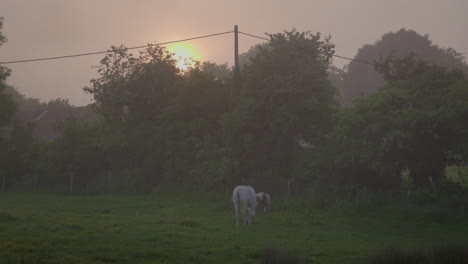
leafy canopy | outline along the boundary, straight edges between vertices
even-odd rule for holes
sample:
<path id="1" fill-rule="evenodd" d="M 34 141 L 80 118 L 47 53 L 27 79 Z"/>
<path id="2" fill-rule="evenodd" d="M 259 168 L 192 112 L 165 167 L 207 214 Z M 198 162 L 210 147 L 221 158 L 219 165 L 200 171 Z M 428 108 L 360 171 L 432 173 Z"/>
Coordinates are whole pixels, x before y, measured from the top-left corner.
<path id="1" fill-rule="evenodd" d="M 382 73 L 388 84 L 376 93 L 357 101 L 354 107 L 344 110 L 337 121 L 333 136 L 337 153 L 336 164 L 342 171 L 341 175 L 347 175 L 349 181 L 362 184 L 376 188 L 380 187 L 387 188 L 399 186 L 402 170 L 408 170 L 415 186 L 422 187 L 438 184 L 443 178 L 443 169 L 461 158 L 466 161 L 468 126 L 466 121 L 468 116 L 468 82 L 463 72 L 439 67 L 417 59 L 413 55 L 402 58 L 389 57 L 378 64 L 376 70 Z"/>
<path id="2" fill-rule="evenodd" d="M 298 146 L 298 141 L 304 139 L 314 144 L 324 132 L 333 112 L 336 108 L 336 94 L 334 89 L 327 78 L 327 70 L 330 65 L 334 46 L 328 37 L 323 38 L 320 33 L 314 34 L 292 30 L 281 33 L 269 35 L 271 40 L 268 44 L 258 46 L 253 54 L 249 64 L 245 64 L 242 72 L 244 83 L 242 92 L 233 102 L 231 111 L 223 120 L 223 128 L 239 163 L 239 174 L 243 177 L 248 177 L 256 174 L 289 175 Z"/>

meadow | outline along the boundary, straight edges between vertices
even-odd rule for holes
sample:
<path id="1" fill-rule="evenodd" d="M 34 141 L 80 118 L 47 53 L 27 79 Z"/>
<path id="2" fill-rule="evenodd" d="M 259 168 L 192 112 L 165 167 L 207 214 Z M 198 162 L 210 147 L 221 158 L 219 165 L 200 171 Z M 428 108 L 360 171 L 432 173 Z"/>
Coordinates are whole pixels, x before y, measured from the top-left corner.
<path id="1" fill-rule="evenodd" d="M 273 211 L 266 213 L 258 209 L 255 225 L 250 227 L 236 226 L 229 194 L 204 193 L 173 194 L 157 192 L 144 196 L 75 196 L 25 193 L 0 193 L 0 263 L 170 263 L 260 263 L 265 262 L 265 252 L 276 251 L 293 259 L 297 257 L 302 263 L 360 263 L 361 259 L 393 246 L 408 249 L 425 247 L 442 242 L 464 242 L 468 234 L 467 215 L 429 208 L 416 208 L 401 205 L 376 207 L 370 210 L 357 210 L 345 207 L 315 207 L 300 199 L 275 200 L 273 195 Z"/>

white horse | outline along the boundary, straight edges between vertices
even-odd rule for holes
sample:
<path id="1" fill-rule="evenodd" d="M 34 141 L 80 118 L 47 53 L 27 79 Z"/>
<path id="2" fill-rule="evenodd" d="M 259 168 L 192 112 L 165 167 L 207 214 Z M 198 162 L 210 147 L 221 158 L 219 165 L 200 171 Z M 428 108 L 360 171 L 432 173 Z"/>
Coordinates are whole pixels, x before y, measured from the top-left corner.
<path id="1" fill-rule="evenodd" d="M 271 210 L 271 199 L 269 194 L 267 193 L 260 192 L 256 194 L 257 203 L 262 206 L 263 206 L 264 210 L 264 212 Z"/>
<path id="2" fill-rule="evenodd" d="M 256 211 L 257 203 L 255 190 L 251 186 L 237 186 L 233 191 L 233 195 L 232 199 L 234 206 L 236 217 L 236 223 L 238 226 L 238 219 L 239 209 L 242 218 L 243 218 L 244 225 L 247 224 L 253 224 Z"/>

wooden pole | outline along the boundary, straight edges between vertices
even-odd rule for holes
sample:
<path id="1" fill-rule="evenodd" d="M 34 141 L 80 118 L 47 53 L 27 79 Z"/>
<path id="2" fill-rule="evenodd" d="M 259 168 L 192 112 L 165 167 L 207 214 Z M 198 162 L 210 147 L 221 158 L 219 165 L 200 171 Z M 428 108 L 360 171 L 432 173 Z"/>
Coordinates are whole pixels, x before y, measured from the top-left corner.
<path id="1" fill-rule="evenodd" d="M 69 193 L 72 194 L 73 190 L 73 174 L 70 174 L 70 186 Z"/>
<path id="2" fill-rule="evenodd" d="M 111 190 L 112 174 L 112 173 L 109 169 L 108 176 L 108 190 Z"/>
<path id="3" fill-rule="evenodd" d="M 237 69 L 239 66 L 238 55 L 239 57 L 238 44 L 238 27 L 236 24 L 234 27 L 234 43 L 234 54 L 235 62 L 234 67 Z"/>
<path id="4" fill-rule="evenodd" d="M 37 189 L 38 177 L 36 173 L 34 176 L 34 191 L 38 190 Z"/>
<path id="5" fill-rule="evenodd" d="M 240 94 L 241 86 L 241 78 L 239 62 L 239 54 L 238 33 L 238 27 L 236 24 L 234 27 L 234 69 L 233 76 L 234 80 L 233 81 L 233 90 L 231 93 L 231 100 L 233 99 L 232 98 L 239 95 Z"/>

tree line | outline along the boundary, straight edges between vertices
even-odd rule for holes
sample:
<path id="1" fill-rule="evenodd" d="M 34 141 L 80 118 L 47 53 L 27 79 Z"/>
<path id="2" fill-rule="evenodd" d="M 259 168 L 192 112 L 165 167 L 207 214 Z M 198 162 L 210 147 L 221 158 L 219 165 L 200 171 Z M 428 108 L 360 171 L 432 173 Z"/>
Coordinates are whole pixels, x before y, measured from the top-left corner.
<path id="1" fill-rule="evenodd" d="M 468 82 L 465 74 L 467 67 L 462 55 L 451 49 L 442 49 L 432 44 L 427 37 L 407 30 L 387 34 L 374 44 L 363 47 L 355 58 L 375 61 L 375 67 L 352 62 L 342 70 L 332 66 L 335 47 L 330 36 L 292 30 L 268 35 L 271 41 L 254 47 L 241 57 L 241 81 L 237 80 L 229 67 L 209 62 L 199 62 L 184 72 L 176 67 L 176 57 L 161 46 L 149 46 L 137 55 L 131 53 L 122 46 L 112 48 L 101 60 L 97 70 L 99 75 L 83 90 L 95 98 L 92 107 L 96 115 L 93 119 L 68 118 L 54 124 L 59 136 L 51 140 L 41 140 L 34 136 L 35 124 L 24 124 L 14 120 L 15 109 L 20 106 L 5 91 L 9 69 L 0 67 L 0 126 L 4 128 L 0 141 L 0 174 L 6 177 L 5 189 L 35 188 L 50 191 L 72 191 L 76 193 L 148 193 L 156 186 L 182 186 L 204 190 L 226 191 L 239 184 L 251 184 L 266 189 L 300 193 L 312 186 L 359 186 L 371 191 L 394 191 L 406 186 L 413 189 L 439 188 L 447 182 L 445 168 L 452 165 L 466 166 L 468 154 Z M 388 45 L 404 36 L 419 49 L 387 55 Z M 372 50 L 372 56 L 364 57 L 367 50 Z M 0 34 L 0 44 L 7 40 Z"/>

